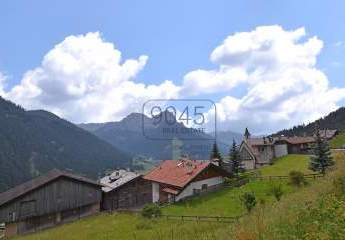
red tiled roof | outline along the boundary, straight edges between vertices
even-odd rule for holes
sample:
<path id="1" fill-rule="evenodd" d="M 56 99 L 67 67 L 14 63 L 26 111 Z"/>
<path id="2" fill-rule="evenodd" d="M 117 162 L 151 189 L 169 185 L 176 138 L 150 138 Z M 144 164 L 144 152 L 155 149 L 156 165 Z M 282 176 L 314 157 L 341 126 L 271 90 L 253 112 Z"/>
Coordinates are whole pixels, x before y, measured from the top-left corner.
<path id="1" fill-rule="evenodd" d="M 208 167 L 212 163 L 209 161 L 183 160 L 164 160 L 160 165 L 144 176 L 144 180 L 145 179 L 156 182 L 167 184 L 172 186 L 176 186 L 182 188 L 185 186 L 193 179 L 202 171 Z"/>

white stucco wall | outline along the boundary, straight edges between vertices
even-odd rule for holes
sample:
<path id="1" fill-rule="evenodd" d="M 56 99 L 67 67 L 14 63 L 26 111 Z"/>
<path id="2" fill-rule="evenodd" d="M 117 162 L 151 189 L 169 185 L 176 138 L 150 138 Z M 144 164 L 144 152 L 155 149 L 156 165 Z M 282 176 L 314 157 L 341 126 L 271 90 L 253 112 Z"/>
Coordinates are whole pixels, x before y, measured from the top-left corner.
<path id="1" fill-rule="evenodd" d="M 278 145 L 274 145 L 274 147 L 275 157 L 279 157 L 284 156 L 288 154 L 288 149 L 287 144 L 276 144 Z"/>
<path id="2" fill-rule="evenodd" d="M 178 201 L 186 197 L 194 195 L 193 194 L 193 190 L 195 189 L 199 189 L 201 190 L 203 184 L 207 184 L 208 186 L 208 187 L 216 185 L 223 183 L 224 180 L 223 177 L 213 177 L 215 178 L 211 178 L 203 180 L 190 183 L 180 194 L 176 196 L 175 201 Z"/>
<path id="3" fill-rule="evenodd" d="M 157 203 L 159 200 L 159 184 L 154 182 L 152 182 L 152 199 L 153 203 Z"/>

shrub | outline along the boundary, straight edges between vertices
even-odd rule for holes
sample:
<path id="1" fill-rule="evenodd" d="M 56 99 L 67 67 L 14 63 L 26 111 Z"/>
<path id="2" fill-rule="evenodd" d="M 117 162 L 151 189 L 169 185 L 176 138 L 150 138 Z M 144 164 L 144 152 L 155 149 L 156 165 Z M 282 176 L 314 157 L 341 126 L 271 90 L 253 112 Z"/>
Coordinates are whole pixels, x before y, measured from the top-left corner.
<path id="1" fill-rule="evenodd" d="M 281 184 L 272 184 L 270 188 L 270 193 L 274 196 L 277 201 L 280 201 L 281 198 L 284 193 L 282 188 Z"/>
<path id="2" fill-rule="evenodd" d="M 306 181 L 302 172 L 296 171 L 291 171 L 289 174 L 290 185 L 291 184 L 295 186 L 298 186 L 299 187 L 306 184 Z"/>
<path id="3" fill-rule="evenodd" d="M 161 216 L 161 210 L 157 204 L 148 204 L 146 205 L 145 205 L 141 212 L 141 215 L 146 218 L 158 217 Z"/>
<path id="4" fill-rule="evenodd" d="M 257 202 L 256 199 L 255 194 L 252 192 L 247 192 L 243 194 L 240 198 L 242 202 L 246 208 L 248 212 L 252 212 L 251 211 L 255 206 Z"/>

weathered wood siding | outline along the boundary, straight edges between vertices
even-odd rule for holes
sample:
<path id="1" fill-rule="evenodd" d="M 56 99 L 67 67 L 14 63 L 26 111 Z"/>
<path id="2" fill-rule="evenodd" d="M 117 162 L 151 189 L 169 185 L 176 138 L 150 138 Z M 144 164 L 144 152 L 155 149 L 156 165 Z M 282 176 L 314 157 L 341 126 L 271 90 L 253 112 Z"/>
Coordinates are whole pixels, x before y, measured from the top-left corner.
<path id="1" fill-rule="evenodd" d="M 252 146 L 253 149 L 255 153 L 257 159 L 256 160 L 256 164 L 260 166 L 260 165 L 264 165 L 269 164 L 271 163 L 274 157 L 274 149 L 273 145 L 263 145 L 261 146 Z"/>
<path id="2" fill-rule="evenodd" d="M 139 207 L 152 202 L 152 189 L 151 182 L 143 179 L 141 177 L 124 184 L 118 188 L 106 193 L 103 193 L 102 209 L 112 211 L 118 209 L 127 209 L 132 208 Z"/>
<path id="3" fill-rule="evenodd" d="M 43 186 L 28 193 L 23 196 L 8 203 L 0 207 L 0 222 L 14 222 L 24 220 L 36 216 L 40 216 L 47 215 L 52 213 L 65 211 L 71 209 L 76 209 L 88 205 L 101 202 L 102 195 L 100 187 L 87 183 L 74 180 L 69 178 L 61 177 Z"/>
<path id="4" fill-rule="evenodd" d="M 252 156 L 248 151 L 248 149 L 244 146 L 242 146 L 240 150 L 240 157 L 242 161 L 243 165 L 244 163 L 244 168 L 249 170 L 250 169 L 254 169 L 255 167 L 255 160 Z"/>

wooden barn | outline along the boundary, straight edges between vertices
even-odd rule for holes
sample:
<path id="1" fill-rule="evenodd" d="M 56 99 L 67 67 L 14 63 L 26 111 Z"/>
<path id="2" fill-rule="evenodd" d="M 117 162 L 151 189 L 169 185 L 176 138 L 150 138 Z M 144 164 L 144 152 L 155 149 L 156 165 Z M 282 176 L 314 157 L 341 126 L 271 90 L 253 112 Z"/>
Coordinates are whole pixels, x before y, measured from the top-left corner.
<path id="1" fill-rule="evenodd" d="M 5 222 L 5 236 L 8 237 L 18 234 L 28 233 L 54 226 L 54 225 L 71 221 L 96 213 L 100 211 L 100 205 L 102 196 L 101 185 L 89 179 L 66 172 L 53 169 L 46 174 L 20 185 L 0 194 L 0 223 Z"/>
<path id="2" fill-rule="evenodd" d="M 117 170 L 112 173 L 102 178 L 101 183 L 105 186 L 102 188 L 103 194 L 102 209 L 108 211 L 112 211 L 124 209 L 133 209 L 142 207 L 146 204 L 152 202 L 152 191 L 151 182 L 148 181 L 142 178 L 142 176 L 136 173 L 124 170 Z"/>
<path id="3" fill-rule="evenodd" d="M 224 177 L 229 176 L 229 173 L 220 167 L 209 161 L 201 161 L 185 159 L 180 160 L 169 160 L 163 161 L 160 165 L 144 176 L 144 179 L 152 182 L 152 202 L 166 203 L 169 202 L 176 202 L 189 197 L 206 192 L 208 192 L 216 189 L 223 185 Z"/>

